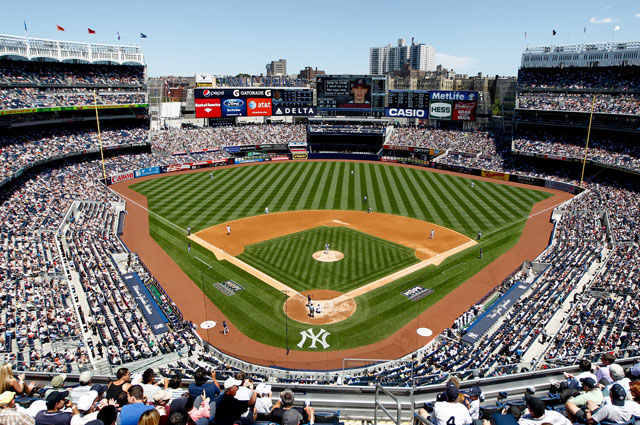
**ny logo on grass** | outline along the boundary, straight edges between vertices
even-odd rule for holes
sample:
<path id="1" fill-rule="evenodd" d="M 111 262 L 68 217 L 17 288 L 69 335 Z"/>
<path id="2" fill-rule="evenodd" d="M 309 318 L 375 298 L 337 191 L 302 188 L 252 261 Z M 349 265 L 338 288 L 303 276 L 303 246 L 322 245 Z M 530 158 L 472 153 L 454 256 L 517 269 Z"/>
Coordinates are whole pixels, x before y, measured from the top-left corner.
<path id="1" fill-rule="evenodd" d="M 309 348 L 313 348 L 313 349 L 317 348 L 315 343 L 320 343 L 324 349 L 328 348 L 330 345 L 326 343 L 326 338 L 331 334 L 325 330 L 321 328 L 316 336 L 312 328 L 300 332 L 302 339 L 297 345 L 299 348 L 303 348 L 305 341 L 310 337 L 311 341 Z"/>

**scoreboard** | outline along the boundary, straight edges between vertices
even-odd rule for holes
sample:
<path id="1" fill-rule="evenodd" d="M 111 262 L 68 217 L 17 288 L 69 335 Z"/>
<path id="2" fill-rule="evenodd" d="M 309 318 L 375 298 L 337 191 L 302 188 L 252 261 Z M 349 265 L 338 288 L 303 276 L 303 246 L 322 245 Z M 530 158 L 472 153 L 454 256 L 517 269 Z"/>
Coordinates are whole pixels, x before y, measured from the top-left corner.
<path id="1" fill-rule="evenodd" d="M 389 107 L 400 108 L 407 109 L 405 108 L 414 109 L 426 109 L 429 107 L 430 91 L 412 91 L 394 90 L 390 90 L 388 96 Z"/>
<path id="2" fill-rule="evenodd" d="M 194 88 L 194 94 L 196 118 L 220 118 L 254 116 L 290 115 L 307 116 L 316 115 L 316 109 L 313 105 L 313 93 L 312 89 L 244 87 L 245 88 Z"/>
<path id="3" fill-rule="evenodd" d="M 408 90 L 390 90 L 388 97 L 388 106 L 385 110 L 385 116 L 390 117 L 417 118 L 441 120 L 464 121 L 475 121 L 478 98 L 478 92 L 472 91 L 430 91 Z"/>

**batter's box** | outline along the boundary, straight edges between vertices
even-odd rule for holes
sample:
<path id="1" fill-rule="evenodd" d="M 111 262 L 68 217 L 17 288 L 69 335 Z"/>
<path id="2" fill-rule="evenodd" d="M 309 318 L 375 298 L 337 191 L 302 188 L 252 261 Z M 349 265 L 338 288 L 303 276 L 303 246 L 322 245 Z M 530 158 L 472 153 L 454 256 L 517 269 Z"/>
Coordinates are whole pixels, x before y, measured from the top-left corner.
<path id="1" fill-rule="evenodd" d="M 311 304 L 312 304 L 314 311 L 314 315 L 320 316 L 324 314 L 329 314 L 333 313 L 333 304 L 334 306 L 333 300 L 313 300 Z M 308 304 L 309 311 L 311 308 Z"/>
<path id="2" fill-rule="evenodd" d="M 412 301 L 417 301 L 435 292 L 434 290 L 429 288 L 424 288 L 420 286 L 416 286 L 414 287 L 402 292 L 402 294 L 408 298 Z"/>
<path id="3" fill-rule="evenodd" d="M 216 288 L 226 295 L 231 296 L 238 292 L 239 292 L 245 289 L 239 284 L 231 280 L 219 283 L 215 283 L 214 286 Z"/>

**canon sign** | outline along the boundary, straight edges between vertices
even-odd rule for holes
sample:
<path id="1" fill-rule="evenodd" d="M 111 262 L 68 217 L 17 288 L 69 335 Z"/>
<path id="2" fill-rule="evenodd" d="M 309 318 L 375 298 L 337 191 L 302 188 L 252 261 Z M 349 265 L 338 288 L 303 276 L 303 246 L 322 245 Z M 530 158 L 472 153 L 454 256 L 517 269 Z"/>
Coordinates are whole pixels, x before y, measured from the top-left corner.
<path id="1" fill-rule="evenodd" d="M 435 102 L 430 104 L 429 117 L 435 119 L 450 119 L 452 112 L 452 106 L 450 103 L 440 102 Z"/>
<path id="2" fill-rule="evenodd" d="M 132 179 L 134 178 L 134 173 L 135 172 L 132 171 L 120 174 L 111 177 L 112 181 L 113 184 Z"/>
<path id="3" fill-rule="evenodd" d="M 390 117 L 396 117 L 417 118 L 427 118 L 427 110 L 421 109 L 399 108 L 387 108 L 385 111 L 385 116 Z"/>

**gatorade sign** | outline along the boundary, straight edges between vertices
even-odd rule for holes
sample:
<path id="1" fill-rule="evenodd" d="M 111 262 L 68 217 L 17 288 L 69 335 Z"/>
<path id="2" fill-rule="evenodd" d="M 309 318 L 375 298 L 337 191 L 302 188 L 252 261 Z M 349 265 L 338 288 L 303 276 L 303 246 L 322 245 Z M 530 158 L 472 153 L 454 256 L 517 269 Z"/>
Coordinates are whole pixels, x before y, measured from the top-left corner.
<path id="1" fill-rule="evenodd" d="M 431 102 L 429 106 L 429 118 L 432 119 L 450 120 L 452 116 L 452 102 L 445 102 L 437 101 L 435 102 Z"/>

